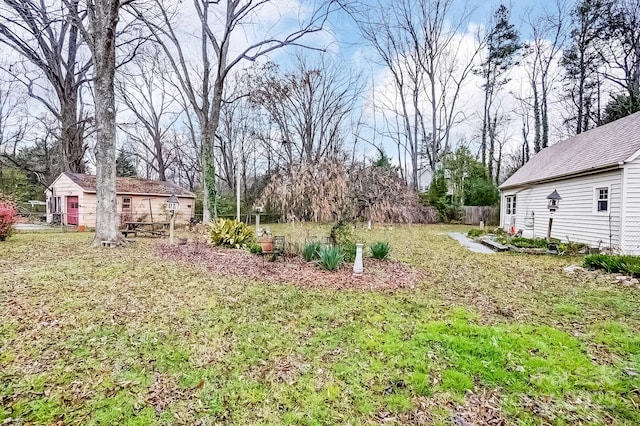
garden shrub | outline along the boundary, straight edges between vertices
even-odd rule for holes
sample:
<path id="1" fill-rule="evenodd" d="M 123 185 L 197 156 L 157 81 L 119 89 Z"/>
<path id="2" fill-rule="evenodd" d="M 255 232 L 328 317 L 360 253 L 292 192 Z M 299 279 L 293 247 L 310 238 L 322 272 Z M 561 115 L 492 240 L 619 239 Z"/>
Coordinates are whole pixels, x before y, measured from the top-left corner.
<path id="1" fill-rule="evenodd" d="M 353 224 L 349 221 L 341 218 L 332 226 L 330 234 L 330 239 L 334 245 L 339 246 L 343 254 L 344 258 L 343 260 L 347 262 L 354 262 L 357 248 L 353 231 Z"/>
<path id="2" fill-rule="evenodd" d="M 252 229 L 245 224 L 236 220 L 224 219 L 218 219 L 211 227 L 210 235 L 212 244 L 225 247 L 238 248 L 246 248 L 256 241 Z"/>
<path id="3" fill-rule="evenodd" d="M 15 205 L 13 202 L 7 201 L 0 201 L 0 241 L 4 241 L 13 234 L 13 230 L 12 226 L 15 222 L 16 218 Z"/>
<path id="4" fill-rule="evenodd" d="M 252 243 L 249 245 L 249 249 L 250 253 L 260 255 L 262 254 L 262 247 L 260 244 Z"/>
<path id="5" fill-rule="evenodd" d="M 620 255 L 598 254 L 593 254 L 585 257 L 583 264 L 584 267 L 590 269 L 601 269 L 608 273 L 621 273 L 636 277 L 640 277 L 640 256 Z"/>
<path id="6" fill-rule="evenodd" d="M 467 236 L 471 238 L 476 238 L 486 233 L 485 230 L 479 229 L 480 228 L 475 228 L 468 231 Z"/>
<path id="7" fill-rule="evenodd" d="M 337 246 L 325 246 L 320 248 L 319 253 L 320 262 L 320 266 L 324 269 L 331 271 L 337 271 L 340 267 L 344 261 L 344 254 L 341 248 Z"/>
<path id="8" fill-rule="evenodd" d="M 344 256 L 344 261 L 347 262 L 354 262 L 355 260 L 357 250 L 357 246 L 355 242 L 351 241 L 347 241 L 340 244 L 339 247 L 342 251 Z"/>
<path id="9" fill-rule="evenodd" d="M 313 242 L 305 245 L 302 251 L 302 255 L 305 261 L 309 262 L 315 260 L 319 259 L 319 253 L 322 245 L 318 242 Z"/>
<path id="10" fill-rule="evenodd" d="M 563 255 L 575 255 L 582 254 L 586 253 L 589 247 L 587 244 L 575 242 L 569 242 L 567 243 L 560 243 L 558 246 L 559 253 Z"/>
<path id="11" fill-rule="evenodd" d="M 512 237 L 510 240 L 510 244 L 516 247 L 523 248 L 547 248 L 547 244 L 546 239 L 541 238 L 537 238 L 533 239 L 522 237 Z"/>
<path id="12" fill-rule="evenodd" d="M 389 254 L 390 250 L 390 246 L 388 243 L 384 242 L 376 242 L 375 244 L 371 245 L 371 247 L 372 257 L 376 259 L 383 260 L 387 258 Z"/>

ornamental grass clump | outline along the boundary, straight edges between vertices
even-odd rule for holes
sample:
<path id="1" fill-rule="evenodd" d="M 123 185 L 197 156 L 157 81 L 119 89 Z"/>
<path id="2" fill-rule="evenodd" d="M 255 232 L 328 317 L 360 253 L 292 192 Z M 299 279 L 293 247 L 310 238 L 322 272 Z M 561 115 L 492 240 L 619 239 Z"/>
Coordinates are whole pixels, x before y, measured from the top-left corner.
<path id="1" fill-rule="evenodd" d="M 4 241 L 13 234 L 13 230 L 12 226 L 15 222 L 16 215 L 15 212 L 15 206 L 12 202 L 8 201 L 0 201 L 0 241 Z"/>
<path id="2" fill-rule="evenodd" d="M 640 256 L 620 255 L 598 254 L 593 254 L 585 257 L 583 264 L 585 268 L 592 269 L 601 269 L 608 273 L 621 273 L 635 277 L 640 277 Z"/>
<path id="3" fill-rule="evenodd" d="M 224 219 L 219 219 L 211 226 L 210 239 L 212 244 L 224 247 L 235 248 L 247 248 L 253 243 L 255 243 L 255 238 L 252 229 L 242 222 L 236 220 Z"/>
<path id="4" fill-rule="evenodd" d="M 337 246 L 326 246 L 320 248 L 319 253 L 319 263 L 322 268 L 326 270 L 333 271 L 337 271 L 340 267 L 344 261 L 344 254 L 341 248 Z"/>
<path id="5" fill-rule="evenodd" d="M 382 260 L 387 259 L 390 251 L 390 245 L 385 242 L 376 242 L 375 244 L 371 245 L 370 250 L 371 248 L 372 258 Z"/>
<path id="6" fill-rule="evenodd" d="M 322 245 L 318 242 L 313 242 L 305 245 L 302 251 L 302 256 L 306 262 L 310 262 L 319 259 L 319 253 Z"/>

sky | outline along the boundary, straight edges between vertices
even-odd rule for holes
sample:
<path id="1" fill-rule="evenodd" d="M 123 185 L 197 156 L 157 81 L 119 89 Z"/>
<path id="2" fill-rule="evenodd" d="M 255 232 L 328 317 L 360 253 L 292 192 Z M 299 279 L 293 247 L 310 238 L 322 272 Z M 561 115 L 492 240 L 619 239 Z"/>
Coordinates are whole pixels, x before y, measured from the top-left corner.
<path id="1" fill-rule="evenodd" d="M 376 103 L 374 97 L 390 96 L 388 83 L 389 75 L 386 69 L 378 64 L 376 54 L 360 35 L 352 19 L 345 15 L 334 17 L 329 27 L 336 41 L 327 49 L 330 55 L 343 62 L 352 70 L 366 77 L 374 87 L 369 87 L 366 103 Z M 478 149 L 477 140 L 481 122 L 478 114 L 482 112 L 483 96 L 479 79 L 473 77 L 467 81 L 462 98 L 464 100 L 467 119 L 455 127 L 453 140 L 464 139 L 474 149 Z M 555 0 L 514 0 L 511 4 L 511 19 L 520 32 L 521 41 L 526 41 L 529 36 L 529 26 L 522 24 L 529 18 L 543 13 L 546 9 L 554 10 L 556 6 Z M 529 90 L 526 73 L 522 66 L 516 66 L 509 73 L 510 80 L 506 87 L 502 102 L 505 112 L 514 111 L 521 106 L 510 92 L 521 96 Z M 485 1 L 472 8 L 466 34 L 459 35 L 466 38 L 470 48 L 473 41 L 472 32 L 487 23 L 500 2 Z M 518 150 L 522 140 L 522 121 L 512 113 L 512 118 L 504 130 L 504 138 L 508 141 L 505 150 L 510 153 Z M 557 113 L 551 110 L 551 141 L 558 141 L 565 137 L 561 123 L 563 118 Z M 457 13 L 465 7 L 465 2 L 459 0 L 455 9 Z M 396 150 L 389 144 L 383 144 L 389 154 Z M 393 4 L 393 0 L 383 0 L 384 3 Z M 554 97 L 561 95 L 557 89 Z"/>
<path id="2" fill-rule="evenodd" d="M 327 31 L 311 35 L 305 41 L 310 45 L 326 49 L 325 55 L 332 60 L 344 64 L 345 71 L 361 76 L 368 84 L 362 103 L 370 122 L 374 121 L 373 112 L 370 106 L 385 97 L 391 97 L 388 71 L 377 63 L 375 52 L 360 35 L 354 21 L 346 13 L 338 13 L 333 15 L 327 26 Z M 251 23 L 242 27 L 232 44 L 232 54 L 237 53 L 265 34 L 276 35 L 285 33 L 301 19 L 307 18 L 318 0 L 272 0 Z M 482 92 L 478 81 L 469 80 L 464 90 L 463 98 L 468 118 L 454 129 L 455 139 L 463 139 L 472 144 L 478 133 L 479 125 L 477 114 L 482 108 Z M 198 30 L 198 21 L 190 1 L 186 0 L 181 1 L 173 0 L 181 12 L 181 23 L 178 27 L 179 37 L 185 42 L 187 54 L 195 57 L 193 62 L 196 73 L 199 53 Z M 511 4 L 513 21 L 520 25 L 522 41 L 527 39 L 526 28 L 521 23 L 524 18 L 539 14 L 546 8 L 553 8 L 556 0 L 513 0 Z M 500 3 L 492 1 L 480 1 L 471 14 L 470 22 L 465 34 L 459 34 L 462 39 L 472 43 L 471 32 L 478 27 L 484 25 Z M 511 81 L 506 90 L 518 93 L 527 90 L 523 68 L 515 68 L 510 75 Z M 286 48 L 271 54 L 268 58 L 285 68 L 294 62 L 295 49 Z M 509 140 L 509 151 L 517 149 L 520 142 L 520 123 L 515 119 L 505 131 Z M 506 96 L 503 107 L 507 111 L 516 109 L 515 100 Z M 388 142 L 380 141 L 390 155 L 396 150 Z M 466 2 L 456 0 L 456 12 L 461 11 Z M 393 0 L 379 0 L 384 4 L 393 5 Z M 557 140 L 562 137 L 559 132 L 551 138 Z M 314 56 L 318 52 L 306 51 L 307 55 Z M 245 62 L 237 67 L 240 69 L 249 65 Z M 377 140 L 378 136 L 371 134 L 368 138 Z M 128 121 L 122 114 L 118 121 Z M 372 149 L 363 144 L 362 150 Z"/>

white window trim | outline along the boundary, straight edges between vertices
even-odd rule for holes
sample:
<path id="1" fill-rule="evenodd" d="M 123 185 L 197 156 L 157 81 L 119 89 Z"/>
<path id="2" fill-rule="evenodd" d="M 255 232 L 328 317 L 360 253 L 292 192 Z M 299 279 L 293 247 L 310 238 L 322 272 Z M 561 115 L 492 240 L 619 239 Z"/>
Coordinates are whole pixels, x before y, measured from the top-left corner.
<path id="1" fill-rule="evenodd" d="M 122 210 L 125 211 L 130 212 L 132 210 L 133 204 L 133 200 L 131 196 L 123 196 L 122 199 Z M 129 205 L 127 209 L 125 210 L 125 199 L 128 199 L 129 201 Z"/>
<path id="2" fill-rule="evenodd" d="M 611 195 L 612 193 L 610 183 L 606 185 L 598 185 L 593 187 L 593 198 L 592 205 L 593 213 L 599 215 L 609 215 L 611 208 L 612 199 Z M 607 189 L 607 210 L 600 211 L 598 210 L 599 192 L 602 189 Z"/>
<path id="3" fill-rule="evenodd" d="M 505 214 L 508 215 L 515 215 L 517 211 L 517 201 L 516 194 L 512 194 L 510 195 L 506 195 L 505 198 Z M 513 201 L 516 201 L 515 209 L 513 206 Z"/>

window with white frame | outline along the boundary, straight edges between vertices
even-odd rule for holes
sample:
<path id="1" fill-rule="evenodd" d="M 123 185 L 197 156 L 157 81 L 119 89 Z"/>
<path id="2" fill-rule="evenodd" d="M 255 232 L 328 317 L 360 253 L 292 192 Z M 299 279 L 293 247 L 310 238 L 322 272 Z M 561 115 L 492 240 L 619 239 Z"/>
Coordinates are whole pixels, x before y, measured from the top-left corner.
<path id="1" fill-rule="evenodd" d="M 609 209 L 609 187 L 604 187 L 595 189 L 596 203 L 596 212 L 607 212 Z"/>
<path id="2" fill-rule="evenodd" d="M 122 206 L 122 210 L 125 211 L 130 211 L 131 209 L 131 207 L 132 201 L 130 197 L 123 197 Z"/>
<path id="3" fill-rule="evenodd" d="M 509 215 L 516 214 L 516 197 L 517 196 L 513 195 L 511 196 L 507 196 L 506 199 L 506 214 Z"/>

